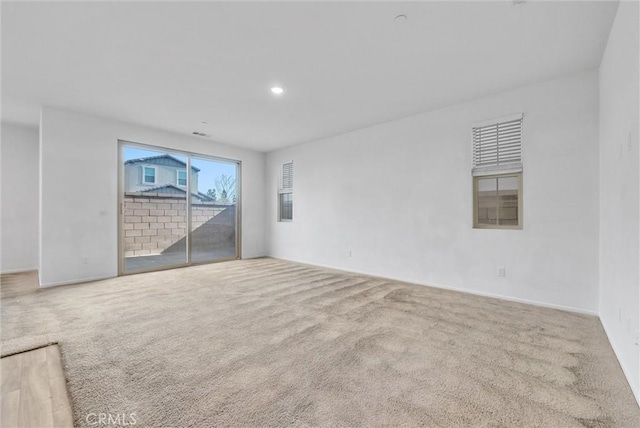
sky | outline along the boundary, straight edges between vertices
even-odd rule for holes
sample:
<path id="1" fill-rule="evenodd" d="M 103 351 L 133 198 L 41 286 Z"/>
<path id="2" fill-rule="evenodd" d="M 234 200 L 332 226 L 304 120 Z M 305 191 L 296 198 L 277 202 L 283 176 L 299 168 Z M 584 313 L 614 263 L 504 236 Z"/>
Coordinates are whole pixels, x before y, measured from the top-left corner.
<path id="1" fill-rule="evenodd" d="M 223 174 L 235 177 L 236 175 L 237 164 L 231 161 L 227 162 L 211 160 L 208 159 L 192 157 L 192 166 L 200 169 L 198 176 L 198 191 L 206 194 L 207 190 L 215 187 L 215 180 Z M 186 162 L 186 156 L 165 151 L 157 151 L 137 148 L 137 147 L 124 146 L 124 160 L 134 159 L 161 155 L 167 153 L 180 160 Z"/>

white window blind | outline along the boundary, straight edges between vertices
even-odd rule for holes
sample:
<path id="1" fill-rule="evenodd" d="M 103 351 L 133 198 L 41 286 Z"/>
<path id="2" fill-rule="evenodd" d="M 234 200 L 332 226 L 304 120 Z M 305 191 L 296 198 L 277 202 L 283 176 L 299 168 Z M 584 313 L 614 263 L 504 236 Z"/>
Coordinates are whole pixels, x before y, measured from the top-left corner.
<path id="1" fill-rule="evenodd" d="M 281 180 L 280 186 L 280 190 L 289 190 L 293 189 L 293 162 L 289 162 L 282 165 Z"/>
<path id="2" fill-rule="evenodd" d="M 522 172 L 522 136 L 523 114 L 519 114 L 510 116 L 479 124 L 473 127 L 473 176 L 500 173 Z"/>

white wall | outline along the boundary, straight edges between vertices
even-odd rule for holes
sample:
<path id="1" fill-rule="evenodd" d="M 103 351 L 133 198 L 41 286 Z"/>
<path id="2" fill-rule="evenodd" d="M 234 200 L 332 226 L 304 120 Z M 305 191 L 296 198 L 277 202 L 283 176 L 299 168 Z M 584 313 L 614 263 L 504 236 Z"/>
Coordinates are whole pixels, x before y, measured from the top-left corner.
<path id="1" fill-rule="evenodd" d="M 591 71 L 568 78 L 547 82 L 307 144 L 269 153 L 266 162 L 267 230 L 268 254 L 272 256 L 427 284 L 431 284 L 594 312 L 598 309 L 598 71 Z M 524 230 L 481 230 L 472 228 L 471 126 L 475 122 L 518 112 L 524 112 Z M 294 220 L 290 223 L 277 223 L 276 189 L 280 163 L 294 160 Z M 496 276 L 497 265 L 506 266 L 506 277 Z"/>
<path id="2" fill-rule="evenodd" d="M 0 272 L 4 273 L 37 269 L 38 265 L 38 164 L 38 129 L 20 126 L 2 122 L 0 155 L 1 163 L 1 220 L 0 231 L 1 235 L 0 264 Z"/>
<path id="3" fill-rule="evenodd" d="M 45 286 L 117 275 L 118 139 L 232 159 L 242 161 L 242 258 L 249 258 L 264 255 L 264 154 L 216 143 L 210 140 L 164 132 L 144 127 L 76 113 L 54 108 L 44 107 L 41 114 L 40 132 L 41 180 L 42 198 L 41 202 L 40 271 L 41 285 Z M 81 263 L 85 256 L 88 263 Z"/>
<path id="4" fill-rule="evenodd" d="M 639 44 L 639 2 L 621 2 L 600 67 L 600 270 L 600 317 L 636 397 L 640 403 L 640 352 L 638 342 L 640 315 L 640 226 L 638 222 L 640 217 L 639 132 Z"/>

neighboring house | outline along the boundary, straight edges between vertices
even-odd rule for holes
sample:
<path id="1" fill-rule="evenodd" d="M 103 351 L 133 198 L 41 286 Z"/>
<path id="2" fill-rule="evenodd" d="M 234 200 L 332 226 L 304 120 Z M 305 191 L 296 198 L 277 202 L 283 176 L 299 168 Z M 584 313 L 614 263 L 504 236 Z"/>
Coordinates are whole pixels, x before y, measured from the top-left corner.
<path id="1" fill-rule="evenodd" d="M 187 167 L 186 162 L 167 154 L 157 156 L 126 160 L 125 165 L 124 180 L 125 192 L 133 192 L 167 194 L 186 194 L 187 188 Z M 199 169 L 192 166 L 190 176 L 192 189 L 198 189 L 198 177 Z M 212 202 L 212 198 L 198 191 L 192 193 L 193 201 Z"/>

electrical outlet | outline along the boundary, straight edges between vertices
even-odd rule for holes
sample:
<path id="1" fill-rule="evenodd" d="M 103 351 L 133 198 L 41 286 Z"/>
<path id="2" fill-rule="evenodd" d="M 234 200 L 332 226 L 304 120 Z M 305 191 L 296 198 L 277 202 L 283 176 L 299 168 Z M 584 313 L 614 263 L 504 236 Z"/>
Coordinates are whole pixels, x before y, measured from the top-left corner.
<path id="1" fill-rule="evenodd" d="M 504 266 L 498 266 L 497 271 L 497 276 L 501 276 L 504 277 L 506 275 L 505 268 Z"/>
<path id="2" fill-rule="evenodd" d="M 351 250 L 347 250 L 346 255 L 348 257 L 352 257 L 352 252 Z"/>

